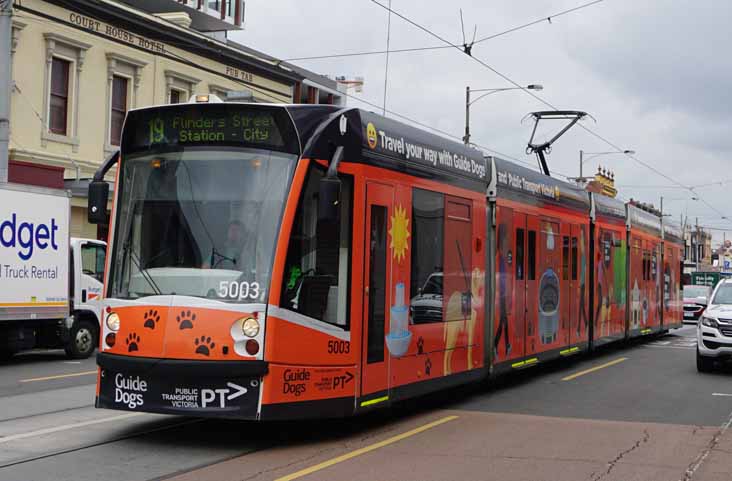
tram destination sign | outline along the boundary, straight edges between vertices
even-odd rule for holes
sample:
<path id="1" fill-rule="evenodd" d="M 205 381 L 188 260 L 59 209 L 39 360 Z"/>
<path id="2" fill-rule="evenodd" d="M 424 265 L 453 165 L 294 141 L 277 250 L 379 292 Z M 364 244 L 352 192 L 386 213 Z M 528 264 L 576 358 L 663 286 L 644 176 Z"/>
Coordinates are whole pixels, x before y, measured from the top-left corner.
<path id="1" fill-rule="evenodd" d="M 243 146 L 297 153 L 297 140 L 290 120 L 283 109 L 228 105 L 224 104 L 193 104 L 146 109 L 130 112 L 126 122 L 123 137 L 123 152 L 133 152 L 154 149 L 165 149 L 177 146 L 215 145 Z"/>

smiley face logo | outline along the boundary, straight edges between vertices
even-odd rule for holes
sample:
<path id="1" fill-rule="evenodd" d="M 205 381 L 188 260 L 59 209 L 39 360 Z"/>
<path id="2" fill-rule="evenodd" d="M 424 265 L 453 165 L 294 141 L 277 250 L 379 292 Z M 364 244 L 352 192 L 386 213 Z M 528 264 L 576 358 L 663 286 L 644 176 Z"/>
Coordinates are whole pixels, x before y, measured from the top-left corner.
<path id="1" fill-rule="evenodd" d="M 375 149 L 377 145 L 377 134 L 376 129 L 373 123 L 369 122 L 367 125 L 367 141 L 368 145 L 371 149 Z"/>

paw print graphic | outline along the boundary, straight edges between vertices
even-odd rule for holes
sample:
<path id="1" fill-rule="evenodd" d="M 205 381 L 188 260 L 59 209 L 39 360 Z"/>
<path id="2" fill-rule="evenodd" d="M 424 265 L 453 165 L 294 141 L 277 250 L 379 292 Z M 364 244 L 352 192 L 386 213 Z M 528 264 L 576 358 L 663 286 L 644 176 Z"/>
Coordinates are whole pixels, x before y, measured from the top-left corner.
<path id="1" fill-rule="evenodd" d="M 159 322 L 160 321 L 160 317 L 157 310 L 152 309 L 144 313 L 144 328 L 148 328 L 154 330 Z"/>
<path id="2" fill-rule="evenodd" d="M 193 329 L 193 323 L 196 319 L 196 314 L 189 311 L 181 311 L 180 315 L 176 316 L 176 320 L 179 326 L 179 330 L 189 329 Z"/>
<path id="3" fill-rule="evenodd" d="M 427 376 L 430 376 L 431 374 L 432 363 L 430 359 L 428 357 L 425 362 L 425 372 Z"/>
<path id="4" fill-rule="evenodd" d="M 424 341 L 422 337 L 420 336 L 417 341 L 418 353 L 419 355 L 423 354 Z"/>
<path id="5" fill-rule="evenodd" d="M 196 338 L 194 342 L 196 347 L 195 348 L 195 353 L 200 354 L 205 356 L 209 356 L 211 351 L 215 348 L 215 344 L 210 338 L 204 335 L 199 338 Z"/>
<path id="6" fill-rule="evenodd" d="M 139 344 L 141 340 L 140 336 L 133 332 L 126 337 L 125 341 L 127 348 L 128 352 L 134 352 L 139 350 Z"/>

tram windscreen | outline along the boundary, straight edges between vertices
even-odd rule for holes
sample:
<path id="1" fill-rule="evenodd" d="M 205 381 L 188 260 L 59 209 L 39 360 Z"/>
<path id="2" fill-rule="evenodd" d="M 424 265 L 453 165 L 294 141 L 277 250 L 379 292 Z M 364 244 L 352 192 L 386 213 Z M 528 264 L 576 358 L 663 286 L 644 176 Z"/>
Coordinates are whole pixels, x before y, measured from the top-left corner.
<path id="1" fill-rule="evenodd" d="M 114 262 L 111 272 L 111 295 L 130 299 L 153 295 L 182 295 L 213 298 L 229 302 L 265 302 L 269 282 L 275 245 L 286 195 L 297 158 L 294 154 L 252 149 L 221 148 L 217 149 L 191 147 L 163 154 L 134 156 L 124 159 L 121 168 L 119 207 Z"/>

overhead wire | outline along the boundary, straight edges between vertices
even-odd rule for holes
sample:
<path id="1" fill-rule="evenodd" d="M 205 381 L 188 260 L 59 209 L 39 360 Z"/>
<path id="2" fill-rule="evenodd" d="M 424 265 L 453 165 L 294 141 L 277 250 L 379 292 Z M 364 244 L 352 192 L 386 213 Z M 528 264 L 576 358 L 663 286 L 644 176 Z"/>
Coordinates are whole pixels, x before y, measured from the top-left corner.
<path id="1" fill-rule="evenodd" d="M 704 199 L 694 192 L 694 188 L 686 185 L 674 179 L 651 165 L 637 158 L 635 155 L 628 153 L 622 148 L 616 144 L 583 124 L 578 123 L 577 125 L 594 137 L 608 145 L 614 149 L 672 183 L 689 191 L 695 194 L 699 200 L 713 211 L 724 218 L 724 214 Z M 542 104 L 557 112 L 560 109 L 545 99 L 536 94 L 526 87 L 521 85 L 513 79 L 499 71 L 486 62 L 471 54 L 467 56 L 484 67 L 520 90 L 529 95 Z M 462 47 L 453 43 L 426 27 L 381 3 L 377 0 L 368 0 L 372 3 L 386 10 L 390 10 L 392 14 L 396 16 L 418 29 L 448 45 L 464 54 Z"/>
<path id="2" fill-rule="evenodd" d="M 289 61 L 315 60 L 339 58 L 378 55 L 400 53 L 414 52 L 449 49 L 451 45 L 438 45 L 432 46 L 386 50 L 351 52 L 311 56 L 294 57 L 283 59 L 283 61 Z M 490 35 L 474 41 L 472 44 L 480 43 L 500 37 L 532 26 L 583 9 L 604 1 L 605 0 L 595 0 L 576 7 L 543 17 L 539 19 Z"/>

